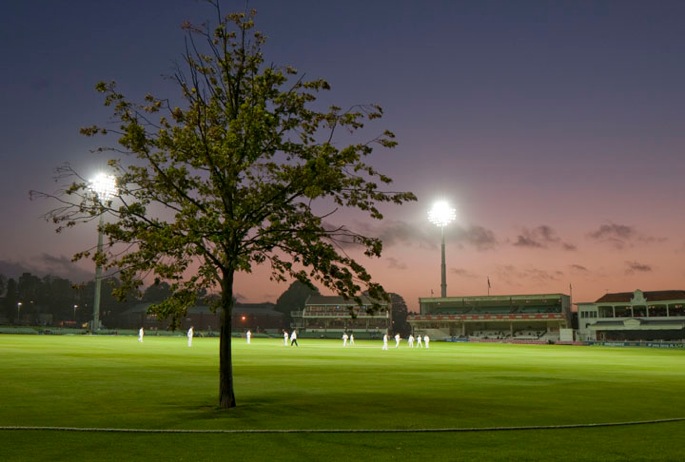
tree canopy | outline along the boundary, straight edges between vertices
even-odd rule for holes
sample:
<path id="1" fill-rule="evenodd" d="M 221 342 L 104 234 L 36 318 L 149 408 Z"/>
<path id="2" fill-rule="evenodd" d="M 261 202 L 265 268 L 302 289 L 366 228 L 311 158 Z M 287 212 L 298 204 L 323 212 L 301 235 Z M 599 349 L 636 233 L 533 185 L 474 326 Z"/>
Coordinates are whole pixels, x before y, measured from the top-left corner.
<path id="1" fill-rule="evenodd" d="M 108 240 L 103 252 L 81 252 L 76 258 L 92 257 L 106 268 L 119 271 L 121 294 L 142 286 L 146 276 L 167 282 L 172 295 L 155 306 L 156 313 L 179 320 L 200 291 L 219 291 L 216 309 L 222 310 L 219 405 L 224 408 L 235 407 L 230 342 L 234 276 L 238 272 L 250 272 L 255 265 L 269 265 L 273 281 L 297 280 L 312 287 L 319 285 L 347 298 L 358 298 L 364 289 L 374 299 L 387 300 L 387 295 L 361 263 L 344 251 L 354 244 L 368 257 L 381 256 L 382 240 L 333 223 L 336 211 L 353 208 L 376 220 L 383 219 L 379 203 L 401 204 L 417 199 L 411 192 L 385 190 L 393 181 L 365 160 L 377 148 L 393 148 L 396 143 L 392 132 L 380 130 L 368 140 L 339 147 L 338 137 L 347 139 L 383 114 L 379 105 L 354 106 L 346 110 L 336 106 L 321 110 L 314 105 L 320 92 L 331 89 L 324 79 L 307 80 L 293 68 L 266 65 L 261 51 L 266 38 L 254 28 L 255 11 L 222 15 L 218 1 L 210 1 L 218 15 L 216 27 L 185 24 L 186 50 L 173 78 L 180 91 L 180 103 L 148 94 L 140 104 L 128 100 L 113 81 L 98 83 L 97 90 L 104 95 L 104 105 L 112 109 L 115 128 L 94 125 L 81 130 L 87 136 L 101 135 L 118 137 L 116 146 L 99 148 L 100 153 L 110 154 L 109 165 L 118 189 L 111 201 L 100 200 L 91 191 L 88 182 L 77 179 L 65 192 L 63 206 L 49 214 L 60 230 L 106 213 L 112 216 L 99 227 Z"/>
<path id="2" fill-rule="evenodd" d="M 309 296 L 320 293 L 317 290 L 299 281 L 294 281 L 282 295 L 276 300 L 275 310 L 284 314 L 289 321 L 292 320 L 291 312 L 297 310 L 302 310 Z"/>

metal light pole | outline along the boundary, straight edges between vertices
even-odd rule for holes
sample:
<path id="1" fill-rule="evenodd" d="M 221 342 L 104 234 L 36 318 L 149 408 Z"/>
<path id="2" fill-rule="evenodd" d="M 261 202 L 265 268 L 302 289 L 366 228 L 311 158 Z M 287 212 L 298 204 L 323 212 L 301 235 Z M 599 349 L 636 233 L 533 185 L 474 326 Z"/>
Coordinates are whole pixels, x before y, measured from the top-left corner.
<path id="1" fill-rule="evenodd" d="M 444 227 L 453 221 L 456 216 L 456 212 L 454 208 L 451 208 L 447 202 L 442 201 L 434 204 L 433 208 L 428 212 L 428 218 L 430 222 L 440 227 L 441 231 L 441 297 L 446 299 L 446 269 L 445 246 Z"/>
<path id="2" fill-rule="evenodd" d="M 20 310 L 22 306 L 22 302 L 18 302 L 17 305 L 17 324 L 21 323 L 20 322 Z"/>
<path id="3" fill-rule="evenodd" d="M 103 234 L 102 229 L 104 225 L 104 214 L 101 213 L 99 219 L 96 261 L 95 288 L 92 331 L 93 333 L 99 329 L 100 323 L 99 317 L 101 293 L 102 266 L 99 262 L 99 257 L 102 253 L 103 247 Z M 116 190 L 116 182 L 113 176 L 102 173 L 99 173 L 90 183 L 90 189 L 95 195 L 98 202 L 102 205 L 107 205 L 111 200 Z"/>

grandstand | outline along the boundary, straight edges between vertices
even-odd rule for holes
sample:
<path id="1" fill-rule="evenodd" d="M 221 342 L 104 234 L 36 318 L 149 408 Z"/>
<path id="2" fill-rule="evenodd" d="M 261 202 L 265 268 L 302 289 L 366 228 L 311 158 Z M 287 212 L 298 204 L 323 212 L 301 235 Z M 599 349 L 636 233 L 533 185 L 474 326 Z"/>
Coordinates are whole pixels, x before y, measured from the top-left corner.
<path id="1" fill-rule="evenodd" d="M 293 328 L 299 329 L 300 335 L 321 337 L 338 338 L 345 332 L 352 333 L 359 338 L 377 338 L 383 335 L 391 326 L 391 308 L 389 303 L 377 302 L 365 296 L 361 297 L 361 303 L 338 296 L 327 296 L 315 294 L 308 298 L 302 310 L 290 312 L 293 319 Z M 375 310 L 374 306 L 381 306 Z"/>
<path id="2" fill-rule="evenodd" d="M 422 335 L 427 334 L 434 339 L 494 341 L 508 341 L 522 343 L 544 343 L 558 340 L 560 330 L 570 326 L 570 311 L 571 303 L 570 296 L 562 294 L 535 294 L 533 295 L 513 295 L 419 298 L 420 314 L 409 314 L 408 320 L 414 332 Z"/>
<path id="3" fill-rule="evenodd" d="M 685 291 L 681 290 L 653 291 L 644 292 L 639 289 L 633 292 L 613 293 L 607 293 L 596 301 L 589 303 L 577 303 L 578 309 L 578 335 L 581 340 L 588 341 L 662 341 L 685 340 Z"/>

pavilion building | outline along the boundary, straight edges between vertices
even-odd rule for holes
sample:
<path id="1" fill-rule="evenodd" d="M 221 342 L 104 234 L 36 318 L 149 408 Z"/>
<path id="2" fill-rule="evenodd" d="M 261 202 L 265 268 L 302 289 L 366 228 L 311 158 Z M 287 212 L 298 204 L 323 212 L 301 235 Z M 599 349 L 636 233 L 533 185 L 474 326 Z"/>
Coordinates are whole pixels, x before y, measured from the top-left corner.
<path id="1" fill-rule="evenodd" d="M 608 293 L 594 302 L 588 303 L 577 303 L 578 311 L 578 336 L 580 340 L 587 341 L 662 341 L 685 340 L 685 290 L 646 291 L 636 290 L 634 292 Z"/>
<path id="2" fill-rule="evenodd" d="M 408 320 L 415 334 L 428 335 L 433 339 L 462 340 L 523 341 L 533 343 L 542 343 L 559 340 L 561 330 L 570 327 L 571 300 L 569 295 L 561 294 L 532 294 L 528 295 L 512 295 L 443 297 L 419 298 L 420 314 L 409 314 Z"/>

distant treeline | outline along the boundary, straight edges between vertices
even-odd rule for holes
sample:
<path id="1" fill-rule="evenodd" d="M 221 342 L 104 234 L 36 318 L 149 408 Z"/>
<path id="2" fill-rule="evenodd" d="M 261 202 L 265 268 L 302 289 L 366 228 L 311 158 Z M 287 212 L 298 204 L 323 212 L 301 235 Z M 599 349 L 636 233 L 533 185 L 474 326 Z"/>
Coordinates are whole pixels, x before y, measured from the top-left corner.
<path id="1" fill-rule="evenodd" d="M 79 326 L 92 320 L 93 303 L 95 291 L 95 282 L 75 283 L 67 279 L 51 275 L 39 277 L 30 273 L 24 273 L 16 279 L 0 274 L 0 322 L 12 324 L 47 325 L 70 325 Z M 164 300 L 170 293 L 169 285 L 164 282 L 150 286 L 140 295 L 131 293 L 122 301 L 116 299 L 112 294 L 112 290 L 120 284 L 114 276 L 103 280 L 101 288 L 100 316 L 104 325 L 108 325 L 122 313 L 134 305 L 143 302 L 152 302 Z"/>
<path id="2" fill-rule="evenodd" d="M 0 324 L 8 324 L 81 327 L 87 325 L 93 318 L 93 303 L 95 292 L 95 282 L 75 283 L 67 279 L 51 275 L 39 277 L 30 273 L 24 273 L 16 279 L 0 274 Z M 169 283 L 161 282 L 149 286 L 140 294 L 133 293 L 127 294 L 124 300 L 117 300 L 111 292 L 121 284 L 115 276 L 104 279 L 101 287 L 100 320 L 104 326 L 117 327 L 121 314 L 138 304 L 160 302 L 172 295 Z M 275 310 L 281 312 L 289 319 L 292 311 L 301 310 L 310 295 L 318 292 L 297 281 L 291 284 L 278 299 L 275 304 Z M 391 293 L 394 331 L 409 332 L 410 328 L 407 322 L 407 305 L 400 295 Z M 197 294 L 199 304 L 208 304 L 214 296 L 210 293 Z"/>

